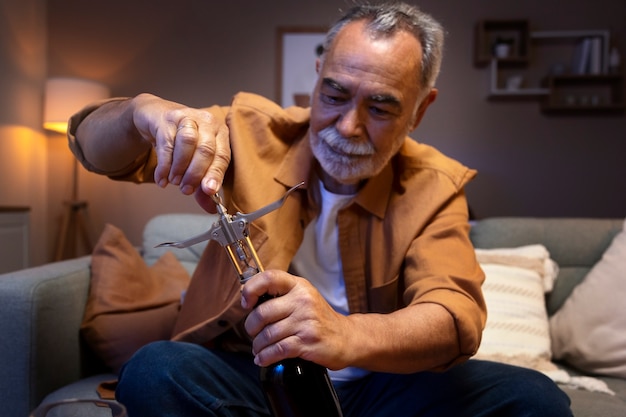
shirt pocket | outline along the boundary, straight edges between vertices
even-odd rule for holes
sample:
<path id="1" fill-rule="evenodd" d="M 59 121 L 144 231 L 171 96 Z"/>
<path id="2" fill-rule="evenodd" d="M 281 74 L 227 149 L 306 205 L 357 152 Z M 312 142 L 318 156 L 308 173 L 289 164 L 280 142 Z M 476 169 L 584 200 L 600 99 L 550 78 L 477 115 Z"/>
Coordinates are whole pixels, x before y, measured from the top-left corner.
<path id="1" fill-rule="evenodd" d="M 399 275 L 397 275 L 389 281 L 379 286 L 374 286 L 369 289 L 369 301 L 370 312 L 383 313 L 389 313 L 398 309 L 400 305 L 400 296 L 398 291 L 399 281 Z"/>

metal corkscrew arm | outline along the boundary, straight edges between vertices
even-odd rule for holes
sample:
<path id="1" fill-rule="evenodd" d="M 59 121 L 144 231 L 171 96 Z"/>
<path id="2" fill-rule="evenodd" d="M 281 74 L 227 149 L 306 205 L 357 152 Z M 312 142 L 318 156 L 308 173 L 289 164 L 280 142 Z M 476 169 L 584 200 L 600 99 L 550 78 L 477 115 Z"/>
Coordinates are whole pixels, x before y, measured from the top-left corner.
<path id="1" fill-rule="evenodd" d="M 208 240 L 214 240 L 224 247 L 238 276 L 241 284 L 257 273 L 263 272 L 263 267 L 249 236 L 249 225 L 254 220 L 281 207 L 288 196 L 295 190 L 305 183 L 301 182 L 290 189 L 278 200 L 266 206 L 251 213 L 246 214 L 238 212 L 234 215 L 227 214 L 220 191 L 211 197 L 216 204 L 219 217 L 206 232 L 183 241 L 161 243 L 156 247 L 169 247 L 184 248 Z"/>

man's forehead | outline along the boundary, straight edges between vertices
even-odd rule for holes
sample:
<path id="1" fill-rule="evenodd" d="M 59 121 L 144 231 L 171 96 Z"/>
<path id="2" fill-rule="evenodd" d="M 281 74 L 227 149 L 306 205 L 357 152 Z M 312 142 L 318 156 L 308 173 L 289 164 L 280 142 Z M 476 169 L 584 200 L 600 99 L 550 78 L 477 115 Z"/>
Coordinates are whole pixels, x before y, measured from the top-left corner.
<path id="1" fill-rule="evenodd" d="M 322 60 L 322 65 L 320 69 L 320 77 L 331 79 L 345 87 L 350 87 L 359 84 L 372 86 L 376 90 L 381 86 L 380 94 L 397 95 L 395 90 L 402 90 L 408 87 L 419 88 L 419 54 L 421 50 L 417 41 L 411 34 L 399 32 L 392 37 L 373 38 L 366 32 L 363 22 L 353 22 L 342 29 Z"/>
<path id="2" fill-rule="evenodd" d="M 367 26 L 365 21 L 356 21 L 348 24 L 340 30 L 326 54 L 326 59 L 352 60 L 371 61 L 371 66 L 375 69 L 377 63 L 381 66 L 388 64 L 387 60 L 393 60 L 393 64 L 399 72 L 403 68 L 413 72 L 418 72 L 421 65 L 422 48 L 420 43 L 412 33 L 402 30 L 397 31 L 391 34 L 383 34 L 379 36 L 374 36 Z"/>

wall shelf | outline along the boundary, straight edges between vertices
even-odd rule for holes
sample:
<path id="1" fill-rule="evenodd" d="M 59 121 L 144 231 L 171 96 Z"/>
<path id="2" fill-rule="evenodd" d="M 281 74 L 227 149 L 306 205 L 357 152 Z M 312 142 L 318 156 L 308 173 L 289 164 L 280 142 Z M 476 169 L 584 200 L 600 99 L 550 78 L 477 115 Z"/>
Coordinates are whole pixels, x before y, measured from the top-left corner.
<path id="1" fill-rule="evenodd" d="M 489 89 L 487 97 L 490 100 L 540 99 L 541 103 L 541 110 L 546 113 L 594 114 L 624 112 L 623 74 L 610 74 L 609 63 L 610 34 L 608 30 L 579 30 L 531 31 L 529 21 L 525 19 L 509 19 L 507 20 L 482 20 L 476 24 L 474 63 L 477 67 L 489 67 Z M 508 46 L 499 48 L 495 45 L 503 43 Z"/>
<path id="2" fill-rule="evenodd" d="M 504 40 L 510 42 L 510 52 L 506 57 L 500 58 L 501 61 L 516 64 L 528 63 L 529 21 L 524 19 L 510 19 L 508 20 L 481 20 L 477 25 L 475 35 L 475 62 L 477 66 L 484 66 L 488 64 L 494 56 L 494 47 L 498 40 Z"/>
<path id="3" fill-rule="evenodd" d="M 550 93 L 542 103 L 542 110 L 546 112 L 576 112 L 580 113 L 589 112 L 601 113 L 606 112 L 624 112 L 623 81 L 623 77 L 616 75 L 606 75 L 568 75 L 556 76 L 548 78 L 547 83 Z"/>
<path id="4" fill-rule="evenodd" d="M 524 97 L 535 97 L 548 95 L 550 92 L 548 88 L 536 87 L 517 87 L 513 88 L 504 86 L 498 75 L 502 62 L 502 60 L 495 58 L 491 60 L 490 71 L 490 84 L 489 97 L 490 99 Z M 504 62 L 505 66 L 511 62 Z"/>

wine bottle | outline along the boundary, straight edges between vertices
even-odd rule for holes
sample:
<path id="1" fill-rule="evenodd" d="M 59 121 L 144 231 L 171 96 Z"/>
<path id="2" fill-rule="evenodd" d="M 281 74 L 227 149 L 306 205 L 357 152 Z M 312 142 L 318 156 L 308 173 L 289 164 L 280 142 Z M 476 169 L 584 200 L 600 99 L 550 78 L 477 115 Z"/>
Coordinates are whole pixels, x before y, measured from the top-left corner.
<path id="1" fill-rule="evenodd" d="M 266 367 L 261 367 L 260 374 L 260 380 L 266 399 L 274 417 L 343 417 L 338 397 L 326 368 L 316 363 L 299 358 L 288 358 Z M 273 297 L 266 294 L 259 299 L 257 306 Z"/>
<path id="2" fill-rule="evenodd" d="M 260 375 L 261 383 L 272 412 L 275 417 L 342 417 L 342 413 L 338 398 L 326 369 L 318 364 L 298 358 L 289 358 L 269 366 L 261 368 Z"/>

